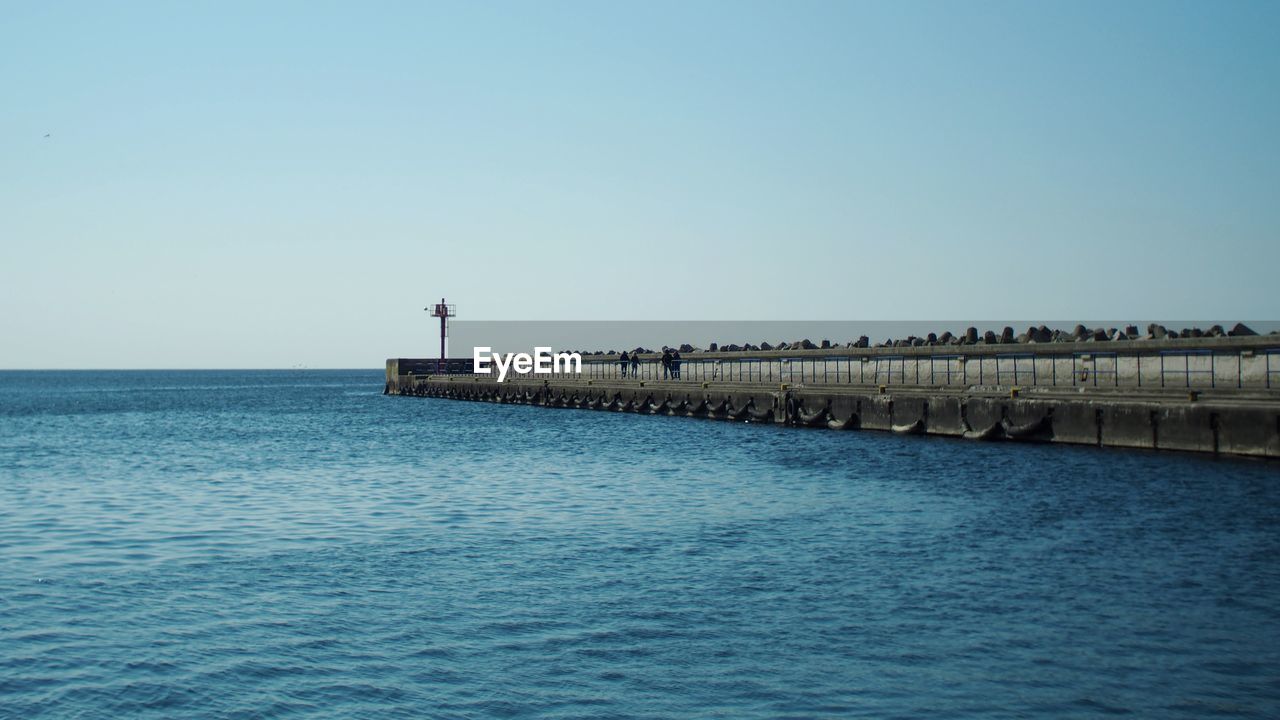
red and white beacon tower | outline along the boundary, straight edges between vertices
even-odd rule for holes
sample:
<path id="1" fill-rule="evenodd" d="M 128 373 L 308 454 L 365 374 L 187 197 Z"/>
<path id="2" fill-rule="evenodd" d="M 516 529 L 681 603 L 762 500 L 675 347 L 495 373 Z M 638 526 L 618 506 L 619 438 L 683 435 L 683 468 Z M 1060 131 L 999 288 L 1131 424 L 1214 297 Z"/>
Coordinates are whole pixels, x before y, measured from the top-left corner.
<path id="1" fill-rule="evenodd" d="M 448 318 L 456 316 L 456 306 L 452 304 L 447 304 L 443 297 L 439 303 L 423 309 L 432 313 L 432 317 L 438 317 L 440 321 L 440 354 L 437 372 L 441 374 L 447 372 L 446 355 L 447 324 Z"/>

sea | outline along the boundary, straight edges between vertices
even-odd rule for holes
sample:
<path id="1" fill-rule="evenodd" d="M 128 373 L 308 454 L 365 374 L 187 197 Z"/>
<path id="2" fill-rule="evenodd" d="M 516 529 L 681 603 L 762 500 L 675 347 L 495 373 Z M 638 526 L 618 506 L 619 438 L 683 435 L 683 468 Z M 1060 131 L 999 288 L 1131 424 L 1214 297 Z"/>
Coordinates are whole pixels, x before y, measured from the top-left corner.
<path id="1" fill-rule="evenodd" d="M 1280 463 L 1165 453 L 779 428 L 755 424 L 383 396 L 382 370 L 13 372 L 0 372 L 0 718 L 1090 718 L 1111 715 L 1158 718 L 1272 718 L 1280 716 Z"/>

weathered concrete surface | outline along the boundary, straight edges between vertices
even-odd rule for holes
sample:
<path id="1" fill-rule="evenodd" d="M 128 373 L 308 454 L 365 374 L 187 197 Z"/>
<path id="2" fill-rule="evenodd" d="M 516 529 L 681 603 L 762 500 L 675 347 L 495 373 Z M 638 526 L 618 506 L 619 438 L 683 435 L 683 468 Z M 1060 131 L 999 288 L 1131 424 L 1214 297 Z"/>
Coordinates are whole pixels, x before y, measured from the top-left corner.
<path id="1" fill-rule="evenodd" d="M 1015 388 L 1004 386 L 949 387 L 749 383 L 568 379 L 497 381 L 488 377 L 401 375 L 389 360 L 386 393 L 391 394 L 532 405 L 737 420 L 839 430 L 859 429 L 948 436 L 988 441 L 1046 442 L 1215 453 L 1280 458 L 1280 392 L 1230 389 L 1189 393 L 1183 389 Z"/>

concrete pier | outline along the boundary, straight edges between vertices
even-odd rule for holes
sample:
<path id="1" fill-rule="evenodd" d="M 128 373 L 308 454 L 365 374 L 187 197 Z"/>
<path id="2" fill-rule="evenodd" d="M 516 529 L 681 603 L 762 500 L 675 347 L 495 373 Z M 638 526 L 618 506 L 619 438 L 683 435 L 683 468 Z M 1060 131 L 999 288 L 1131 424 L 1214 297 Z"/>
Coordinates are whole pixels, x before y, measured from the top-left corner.
<path id="1" fill-rule="evenodd" d="M 480 374 L 419 375 L 422 360 L 388 359 L 386 390 L 388 394 L 769 423 L 834 430 L 866 430 L 959 437 L 977 441 L 1047 442 L 1280 458 L 1280 374 L 1279 337 L 1192 339 L 1154 343 L 1081 343 L 1017 349 L 1016 357 L 1004 346 L 966 348 L 965 355 L 933 348 L 846 349 L 776 353 L 703 353 L 685 360 L 681 380 L 620 378 L 615 357 L 587 356 L 582 375 L 524 376 L 502 382 Z M 943 361 L 953 363 L 949 377 L 937 370 Z M 1015 383 L 1011 363 L 1022 362 Z M 886 374 L 889 359 L 898 366 Z"/>

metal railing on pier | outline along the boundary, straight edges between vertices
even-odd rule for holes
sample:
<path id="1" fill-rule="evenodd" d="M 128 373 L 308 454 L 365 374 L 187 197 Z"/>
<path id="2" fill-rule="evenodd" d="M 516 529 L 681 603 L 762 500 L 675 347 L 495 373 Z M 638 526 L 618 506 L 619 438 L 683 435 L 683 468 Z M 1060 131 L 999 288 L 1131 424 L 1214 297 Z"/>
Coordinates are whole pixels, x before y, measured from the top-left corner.
<path id="1" fill-rule="evenodd" d="M 1280 386 L 1280 346 L 1240 350 L 1196 348 L 1133 350 L 1045 351 L 1033 349 L 1005 352 L 960 353 L 872 354 L 770 353 L 766 356 L 746 354 L 728 357 L 701 357 L 692 353 L 682 358 L 678 364 L 664 369 L 658 358 L 646 355 L 636 364 L 623 364 L 611 356 L 583 356 L 582 374 L 563 373 L 522 377 L 526 379 L 567 378 L 697 383 L 703 382 L 951 386 L 1007 386 L 1145 388 L 1240 388 L 1271 389 Z"/>

